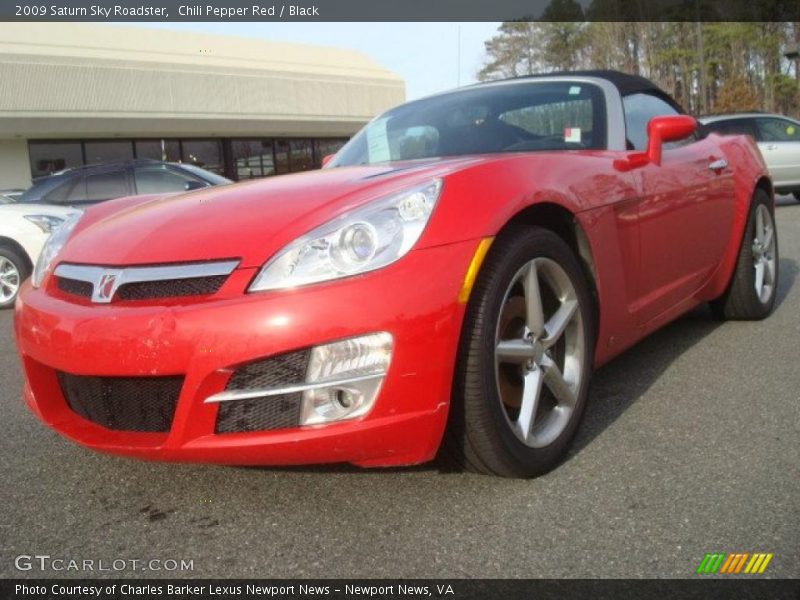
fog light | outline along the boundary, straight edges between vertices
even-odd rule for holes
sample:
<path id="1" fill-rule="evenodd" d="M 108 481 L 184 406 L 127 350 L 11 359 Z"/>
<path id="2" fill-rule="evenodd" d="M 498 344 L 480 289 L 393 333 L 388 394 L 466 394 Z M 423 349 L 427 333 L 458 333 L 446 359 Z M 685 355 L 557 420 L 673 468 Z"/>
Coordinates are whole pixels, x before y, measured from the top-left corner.
<path id="1" fill-rule="evenodd" d="M 389 365 L 392 349 L 392 335 L 382 332 L 313 347 L 309 361 L 305 383 L 314 387 L 303 392 L 303 400 L 301 416 L 301 425 L 319 424 L 354 418 L 364 415 L 372 408 Z"/>

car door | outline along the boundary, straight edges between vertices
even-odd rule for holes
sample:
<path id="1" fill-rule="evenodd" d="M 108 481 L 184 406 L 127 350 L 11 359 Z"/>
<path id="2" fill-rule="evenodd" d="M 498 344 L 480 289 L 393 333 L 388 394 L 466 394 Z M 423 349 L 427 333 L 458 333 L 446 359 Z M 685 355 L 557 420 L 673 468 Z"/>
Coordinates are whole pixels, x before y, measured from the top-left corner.
<path id="1" fill-rule="evenodd" d="M 713 139 L 696 135 L 684 141 L 664 145 L 661 164 L 648 164 L 634 171 L 639 199 L 637 220 L 639 229 L 640 248 L 639 275 L 637 279 L 637 301 L 633 304 L 638 324 L 643 325 L 686 300 L 699 290 L 715 271 L 727 244 L 734 216 L 734 193 L 732 172 Z M 676 108 L 661 98 L 650 94 L 638 93 L 624 97 L 627 138 L 635 150 L 644 150 L 647 145 L 647 122 L 656 116 L 681 114 Z"/>
<path id="2" fill-rule="evenodd" d="M 789 191 L 800 190 L 800 123 L 785 118 L 771 117 L 760 117 L 756 119 L 757 139 L 758 145 L 765 160 L 776 189 Z"/>

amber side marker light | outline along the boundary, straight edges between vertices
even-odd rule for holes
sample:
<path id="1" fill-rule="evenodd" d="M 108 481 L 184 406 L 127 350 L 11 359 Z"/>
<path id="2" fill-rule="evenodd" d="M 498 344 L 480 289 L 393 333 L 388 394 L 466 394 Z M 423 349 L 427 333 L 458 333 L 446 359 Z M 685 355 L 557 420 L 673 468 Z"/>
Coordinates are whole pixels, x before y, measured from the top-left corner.
<path id="1" fill-rule="evenodd" d="M 458 296 L 458 302 L 462 304 L 467 304 L 478 273 L 488 251 L 495 238 L 490 237 L 481 239 L 474 253 L 466 272 L 462 286 Z"/>

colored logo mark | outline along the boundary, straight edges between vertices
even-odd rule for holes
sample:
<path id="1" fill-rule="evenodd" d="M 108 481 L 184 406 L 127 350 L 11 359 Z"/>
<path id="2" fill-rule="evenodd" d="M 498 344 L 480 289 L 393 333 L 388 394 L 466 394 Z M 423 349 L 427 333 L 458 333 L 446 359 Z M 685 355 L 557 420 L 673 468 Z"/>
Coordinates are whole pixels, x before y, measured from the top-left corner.
<path id="1" fill-rule="evenodd" d="M 770 553 L 706 553 L 703 559 L 697 568 L 696 573 L 701 574 L 763 574 L 774 555 Z"/>

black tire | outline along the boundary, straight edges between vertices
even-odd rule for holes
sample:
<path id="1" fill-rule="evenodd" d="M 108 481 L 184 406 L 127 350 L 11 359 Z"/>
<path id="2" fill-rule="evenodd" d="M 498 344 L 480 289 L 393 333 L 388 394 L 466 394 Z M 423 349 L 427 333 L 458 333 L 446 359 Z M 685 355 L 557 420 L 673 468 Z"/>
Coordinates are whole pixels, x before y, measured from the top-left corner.
<path id="1" fill-rule="evenodd" d="M 760 320 L 772 313 L 777 293 L 779 268 L 778 239 L 774 216 L 774 209 L 769 196 L 764 190 L 757 189 L 753 196 L 746 226 L 742 238 L 736 266 L 727 290 L 722 296 L 710 303 L 714 316 L 721 320 Z M 774 276 L 771 286 L 771 292 L 768 297 L 760 297 L 756 290 L 756 276 L 755 259 L 753 250 L 758 210 L 763 215 L 768 215 L 771 222 L 774 241 Z"/>
<path id="2" fill-rule="evenodd" d="M 0 245 L 0 259 L 4 259 L 12 263 L 18 274 L 18 285 L 30 276 L 30 269 L 28 265 L 28 261 L 15 250 L 7 246 Z M 0 288 L 0 310 L 9 308 L 13 306 L 16 299 L 16 292 L 10 299 L 3 301 L 3 297 L 7 288 Z M 3 282 L 0 280 L 0 286 L 3 286 Z M 4 261 L 0 260 L 0 263 Z"/>
<path id="3" fill-rule="evenodd" d="M 799 202 L 800 202 L 800 191 L 794 191 L 793 194 L 794 198 Z"/>
<path id="4" fill-rule="evenodd" d="M 587 400 L 594 347 L 595 314 L 593 297 L 581 266 L 569 246 L 555 233 L 539 227 L 516 227 L 498 236 L 484 262 L 472 292 L 461 334 L 448 427 L 443 445 L 442 456 L 460 467 L 481 473 L 509 477 L 533 477 L 549 471 L 562 461 L 577 430 Z M 495 374 L 495 346 L 501 310 L 507 300 L 506 292 L 522 268 L 534 258 L 550 259 L 563 269 L 573 287 L 578 303 L 584 342 L 583 365 L 574 407 L 563 431 L 550 444 L 537 448 L 529 447 L 515 435 L 502 403 Z"/>

